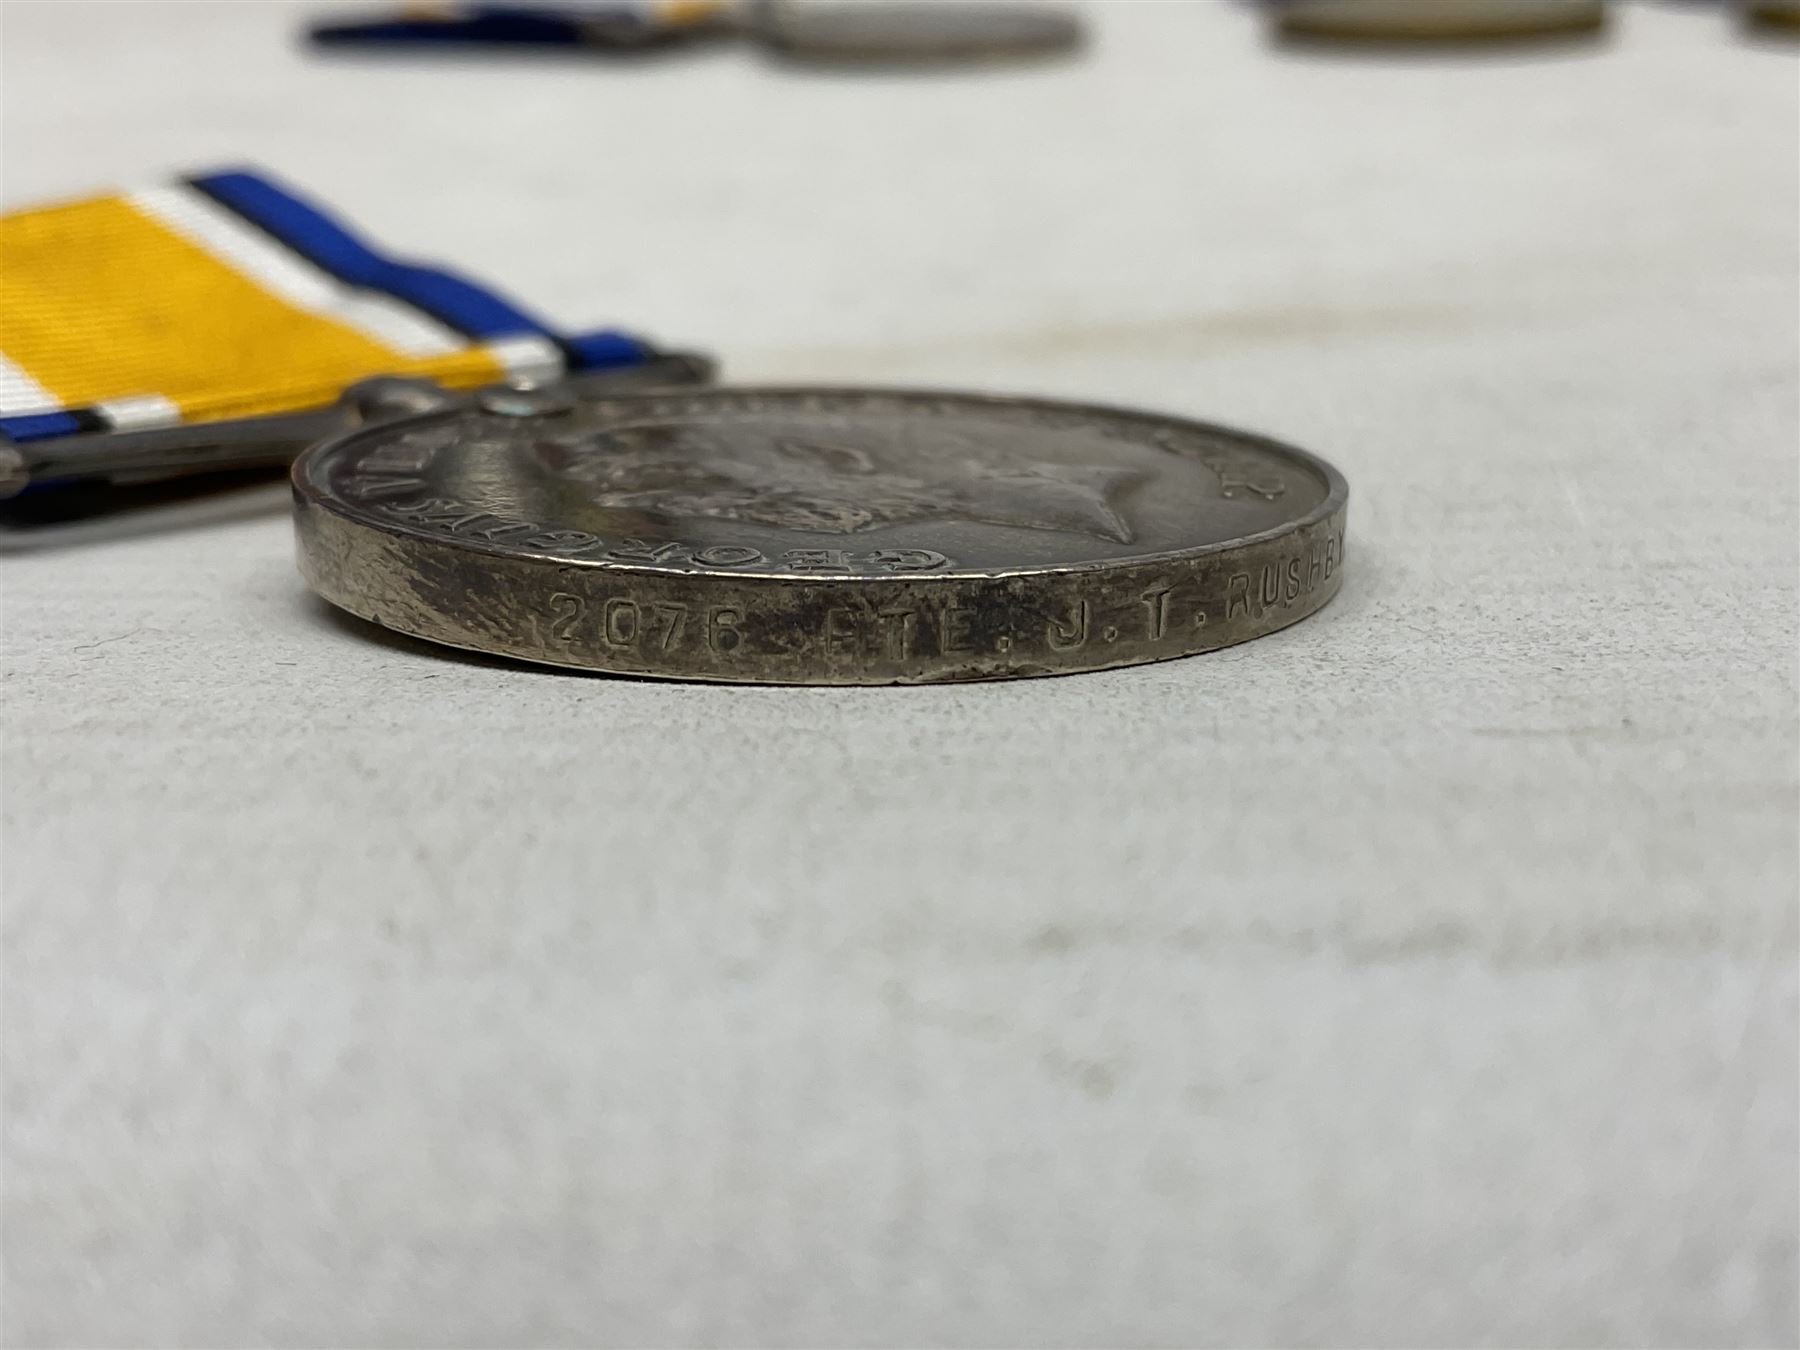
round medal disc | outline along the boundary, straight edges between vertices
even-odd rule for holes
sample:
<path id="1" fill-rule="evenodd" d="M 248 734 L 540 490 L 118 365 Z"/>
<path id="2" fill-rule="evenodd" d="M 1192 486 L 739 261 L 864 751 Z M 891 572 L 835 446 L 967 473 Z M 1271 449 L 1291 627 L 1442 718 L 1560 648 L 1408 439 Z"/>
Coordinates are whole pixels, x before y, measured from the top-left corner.
<path id="1" fill-rule="evenodd" d="M 1081 44 L 1080 22 L 1064 10 L 1039 4 L 946 3 L 942 0 L 861 0 L 857 3 L 816 3 L 772 5 L 760 11 L 759 34 L 783 55 L 795 59 L 828 62 L 942 62 L 1020 58 L 1069 50 Z"/>
<path id="2" fill-rule="evenodd" d="M 1031 399 L 885 390 L 722 387 L 580 399 L 559 390 L 488 396 L 474 406 L 369 426 L 311 448 L 293 466 L 300 567 L 316 592 L 349 612 L 414 637 L 528 661 L 640 676 L 800 684 L 895 684 L 1045 675 L 1163 660 L 1243 642 L 1292 624 L 1326 604 L 1342 582 L 1346 482 L 1333 468 L 1308 454 L 1255 435 L 1159 415 Z"/>
<path id="3" fill-rule="evenodd" d="M 1281 31 L 1295 36 L 1380 41 L 1454 41 L 1523 38 L 1592 30 L 1605 22 L 1604 0 L 1278 0 L 1276 12 Z"/>

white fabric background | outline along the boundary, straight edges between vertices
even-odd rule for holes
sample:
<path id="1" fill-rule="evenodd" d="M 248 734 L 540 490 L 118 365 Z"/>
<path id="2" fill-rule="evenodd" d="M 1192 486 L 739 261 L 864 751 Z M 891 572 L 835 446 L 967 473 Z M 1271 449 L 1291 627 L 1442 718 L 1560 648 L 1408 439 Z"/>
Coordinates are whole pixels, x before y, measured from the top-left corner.
<path id="1" fill-rule="evenodd" d="M 2 176 L 9 204 L 250 158 L 335 203 L 378 238 L 489 275 L 567 325 L 614 320 L 724 353 L 733 375 L 1004 388 L 1158 407 L 1266 429 L 1330 456 L 1352 481 L 1352 569 L 1342 598 L 1297 629 L 1222 654 L 1119 673 L 978 687 L 852 691 L 715 688 L 584 678 L 446 656 L 335 620 L 302 592 L 280 506 L 231 523 L 4 559 L 4 1330 L 9 1343 L 1793 1344 L 1796 1330 L 1796 454 L 1800 260 L 1800 84 L 1793 47 L 1746 41 L 1712 5 L 1628 6 L 1607 46 L 1432 61 L 1271 51 L 1246 6 L 1101 0 L 1095 51 L 1075 65 L 916 78 L 787 72 L 741 49 L 641 66 L 314 61 L 290 40 L 304 8 L 281 4 L 5 4 Z"/>

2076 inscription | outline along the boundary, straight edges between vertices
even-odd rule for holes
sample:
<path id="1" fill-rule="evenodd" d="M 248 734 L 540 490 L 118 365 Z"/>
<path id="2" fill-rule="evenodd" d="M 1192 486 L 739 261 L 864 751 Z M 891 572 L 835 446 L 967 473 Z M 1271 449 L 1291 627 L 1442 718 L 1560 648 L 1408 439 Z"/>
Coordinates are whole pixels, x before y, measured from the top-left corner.
<path id="1" fill-rule="evenodd" d="M 602 646 L 621 651 L 669 652 L 677 649 L 689 628 L 689 606 L 666 602 L 642 604 L 628 597 L 616 596 L 603 602 L 595 613 L 585 598 L 568 592 L 555 592 L 550 598 L 552 613 L 549 629 L 552 639 L 564 645 L 597 640 Z M 709 607 L 694 623 L 708 649 L 727 655 L 741 645 L 742 610 L 729 606 Z"/>

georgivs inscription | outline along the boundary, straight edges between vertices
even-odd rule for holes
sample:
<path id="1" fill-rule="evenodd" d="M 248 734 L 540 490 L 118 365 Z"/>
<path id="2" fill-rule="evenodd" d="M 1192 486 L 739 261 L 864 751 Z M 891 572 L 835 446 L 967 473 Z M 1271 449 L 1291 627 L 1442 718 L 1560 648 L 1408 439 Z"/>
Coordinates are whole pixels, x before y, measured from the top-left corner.
<path id="1" fill-rule="evenodd" d="M 950 559 L 930 549 L 876 549 L 863 552 L 841 549 L 789 549 L 772 559 L 756 548 L 732 544 L 700 544 L 678 540 L 623 539 L 613 543 L 585 531 L 550 529 L 534 522 L 514 519 L 453 499 L 433 497 L 410 501 L 375 502 L 373 508 L 396 520 L 450 536 L 569 556 L 592 555 L 612 561 L 676 567 L 773 570 L 797 573 L 899 573 L 928 571 L 948 566 Z"/>

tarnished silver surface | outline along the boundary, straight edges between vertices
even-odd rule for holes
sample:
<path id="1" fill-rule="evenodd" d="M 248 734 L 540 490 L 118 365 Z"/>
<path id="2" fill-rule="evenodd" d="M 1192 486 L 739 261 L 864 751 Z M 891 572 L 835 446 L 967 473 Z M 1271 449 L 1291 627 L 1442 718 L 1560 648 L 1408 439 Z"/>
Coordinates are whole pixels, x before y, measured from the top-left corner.
<path id="1" fill-rule="evenodd" d="M 544 393 L 373 425 L 310 449 L 293 468 L 300 564 L 310 584 L 331 603 L 400 632 L 451 645 L 538 662 L 647 676 L 754 682 L 888 684 L 1025 676 L 1098 669 L 1196 653 L 1257 637 L 1304 618 L 1334 595 L 1342 579 L 1346 485 L 1336 470 L 1307 454 L 1251 434 L 1149 414 L 1047 401 L 884 390 L 712 388 L 610 397 Z"/>
<path id="2" fill-rule="evenodd" d="M 752 31 L 781 54 L 794 59 L 827 62 L 943 62 L 1020 58 L 1070 50 L 1080 45 L 1083 29 L 1072 13 L 1047 5 L 1010 3 L 946 3 L 942 0 L 861 0 L 857 3 L 782 3 L 776 0 L 751 7 Z"/>
<path id="3" fill-rule="evenodd" d="M 1277 0 L 1275 11 L 1281 31 L 1292 36 L 1377 41 L 1461 41 L 1535 37 L 1594 30 L 1605 22 L 1604 0 Z"/>

